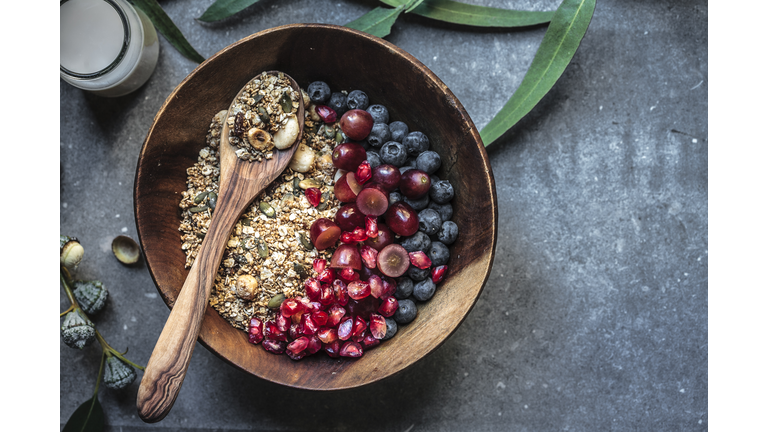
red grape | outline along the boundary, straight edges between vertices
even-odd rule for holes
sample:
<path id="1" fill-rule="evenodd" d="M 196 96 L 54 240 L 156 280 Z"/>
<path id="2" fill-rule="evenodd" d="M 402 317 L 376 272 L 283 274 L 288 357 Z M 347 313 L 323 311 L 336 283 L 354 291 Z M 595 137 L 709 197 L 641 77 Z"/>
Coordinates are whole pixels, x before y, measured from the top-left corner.
<path id="1" fill-rule="evenodd" d="M 344 113 L 341 118 L 340 123 L 341 130 L 352 140 L 362 140 L 368 136 L 372 129 L 374 121 L 370 113 L 364 110 L 358 109 L 353 109 Z"/>
<path id="2" fill-rule="evenodd" d="M 356 171 L 358 167 L 367 157 L 366 152 L 362 145 L 352 142 L 339 144 L 332 152 L 332 160 L 335 167 L 348 171 Z"/>
<path id="3" fill-rule="evenodd" d="M 356 201 L 357 206 L 363 214 L 370 216 L 379 216 L 383 214 L 387 211 L 388 203 L 388 194 L 382 187 L 375 183 L 370 183 L 361 190 L 357 196 Z"/>
<path id="4" fill-rule="evenodd" d="M 401 246 L 397 244 L 390 244 L 381 250 L 377 258 L 377 264 L 379 269 L 384 275 L 392 277 L 398 277 L 403 275 L 408 270 L 410 263 L 408 252 Z"/>
<path id="5" fill-rule="evenodd" d="M 429 176 L 426 172 L 416 169 L 409 169 L 403 173 L 399 182 L 399 187 L 402 194 L 409 199 L 416 200 L 426 195 L 429 191 L 431 184 L 431 180 Z"/>
<path id="6" fill-rule="evenodd" d="M 419 223 L 417 214 L 410 205 L 403 202 L 396 202 L 389 207 L 384 216 L 387 226 L 396 234 L 403 236 L 410 236 L 416 233 L 419 227 Z"/>
<path id="7" fill-rule="evenodd" d="M 310 238 L 313 245 L 319 250 L 324 250 L 334 245 L 341 235 L 341 229 L 332 220 L 325 218 L 319 218 L 311 225 L 310 232 Z"/>
<path id="8" fill-rule="evenodd" d="M 330 263 L 330 267 L 335 268 L 341 268 L 350 267 L 356 270 L 360 270 L 362 266 L 362 260 L 356 245 L 348 244 L 343 244 L 337 248 L 332 257 Z"/>
<path id="9" fill-rule="evenodd" d="M 335 216 L 335 221 L 342 231 L 352 231 L 356 228 L 365 226 L 365 215 L 358 209 L 354 203 L 346 204 L 340 207 Z"/>
<path id="10" fill-rule="evenodd" d="M 399 168 L 389 164 L 382 164 L 372 169 L 372 180 L 382 186 L 389 192 L 399 187 L 401 176 Z"/>

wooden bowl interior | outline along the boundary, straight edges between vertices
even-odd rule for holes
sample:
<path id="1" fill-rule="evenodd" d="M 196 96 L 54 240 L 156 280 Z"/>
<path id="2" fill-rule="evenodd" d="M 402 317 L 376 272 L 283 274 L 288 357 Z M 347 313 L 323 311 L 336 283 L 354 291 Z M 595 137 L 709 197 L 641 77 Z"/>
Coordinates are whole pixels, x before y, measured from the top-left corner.
<path id="1" fill-rule="evenodd" d="M 232 327 L 211 308 L 207 308 L 199 340 L 209 350 L 238 368 L 268 380 L 293 387 L 320 390 L 344 389 L 371 383 L 399 372 L 435 349 L 458 327 L 476 301 L 490 272 L 496 242 L 497 208 L 494 182 L 487 156 L 475 126 L 457 99 L 437 77 L 416 59 L 388 42 L 350 29 L 327 25 L 306 24 L 285 26 L 260 32 L 218 52 L 188 76 L 168 98 L 156 116 L 142 149 L 137 167 L 134 197 L 137 229 L 151 275 L 165 301 L 171 308 L 188 273 L 184 268 L 185 257 L 180 248 L 179 211 L 180 192 L 186 189 L 186 168 L 195 164 L 213 115 L 228 106 L 236 92 L 251 78 L 263 70 L 280 70 L 292 75 L 304 89 L 311 81 L 324 80 L 336 91 L 362 89 L 367 93 L 371 102 L 388 106 L 391 120 L 404 120 L 412 130 L 420 130 L 430 138 L 431 145 L 444 159 L 437 176 L 449 179 L 455 190 L 453 219 L 459 227 L 459 239 L 451 248 L 448 276 L 430 301 L 419 305 L 419 312 L 415 322 L 399 328 L 397 335 L 356 360 L 332 359 L 324 355 L 310 356 L 298 362 L 268 353 L 262 348 L 248 343 L 245 333 Z"/>

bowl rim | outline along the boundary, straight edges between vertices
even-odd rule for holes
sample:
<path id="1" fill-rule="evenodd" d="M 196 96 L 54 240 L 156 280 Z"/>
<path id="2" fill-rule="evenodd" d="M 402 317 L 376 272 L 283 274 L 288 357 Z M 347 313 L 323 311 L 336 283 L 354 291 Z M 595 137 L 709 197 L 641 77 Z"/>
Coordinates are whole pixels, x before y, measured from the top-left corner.
<path id="1" fill-rule="evenodd" d="M 335 391 L 362 387 L 394 377 L 434 352 L 448 340 L 465 320 L 476 304 L 490 275 L 495 256 L 498 234 L 498 204 L 493 173 L 486 149 L 474 123 L 459 100 L 442 80 L 424 64 L 408 52 L 386 40 L 355 29 L 332 24 L 308 23 L 298 23 L 278 26 L 262 30 L 240 39 L 216 52 L 190 72 L 170 93 L 156 113 L 142 145 L 137 162 L 134 183 L 134 221 L 142 251 L 145 250 L 143 237 L 139 226 L 138 181 L 141 165 L 147 146 L 160 117 L 179 92 L 204 68 L 210 63 L 227 52 L 254 39 L 273 33 L 307 28 L 324 29 L 349 33 L 368 40 L 372 43 L 380 45 L 405 59 L 427 79 L 441 89 L 452 102 L 452 108 L 458 110 L 459 116 L 471 126 L 467 132 L 476 144 L 482 164 L 481 169 L 487 182 L 486 186 L 491 192 L 492 223 L 490 251 L 482 271 L 484 275 L 476 295 L 461 318 L 455 324 L 440 340 L 418 358 L 407 363 L 395 370 L 358 383 L 330 388 L 317 388 L 284 381 L 278 381 L 259 374 L 255 371 L 247 369 L 227 358 L 208 342 L 201 333 L 196 340 L 209 351 L 230 365 L 249 374 L 271 382 L 293 388 L 316 391 Z M 147 268 L 154 284 L 165 304 L 171 310 L 172 302 L 161 288 L 154 271 L 147 259 Z M 213 310 L 208 304 L 206 314 Z"/>

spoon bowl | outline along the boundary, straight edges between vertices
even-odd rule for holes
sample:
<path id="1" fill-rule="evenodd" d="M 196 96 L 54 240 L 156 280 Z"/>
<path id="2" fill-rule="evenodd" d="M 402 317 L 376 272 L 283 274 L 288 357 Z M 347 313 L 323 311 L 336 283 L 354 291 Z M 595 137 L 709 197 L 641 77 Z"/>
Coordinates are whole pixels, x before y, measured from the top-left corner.
<path id="1" fill-rule="evenodd" d="M 208 231 L 149 360 L 138 391 L 137 404 L 139 415 L 145 422 L 156 422 L 164 418 L 171 409 L 183 382 L 200 329 L 216 274 L 220 265 L 226 244 L 234 225 L 250 203 L 276 178 L 285 170 L 293 156 L 303 135 L 304 121 L 304 108 L 301 100 L 296 114 L 299 125 L 298 135 L 292 145 L 284 150 L 273 150 L 273 157 L 259 162 L 251 162 L 238 158 L 232 145 L 228 143 L 229 129 L 225 121 L 221 132 L 219 193 L 216 208 L 212 215 Z M 294 79 L 287 75 L 294 91 L 301 95 L 301 89 Z M 230 106 L 230 111 L 237 101 L 237 95 Z M 270 71 L 266 74 L 277 75 L 278 71 Z M 238 95 L 248 86 L 247 82 Z"/>

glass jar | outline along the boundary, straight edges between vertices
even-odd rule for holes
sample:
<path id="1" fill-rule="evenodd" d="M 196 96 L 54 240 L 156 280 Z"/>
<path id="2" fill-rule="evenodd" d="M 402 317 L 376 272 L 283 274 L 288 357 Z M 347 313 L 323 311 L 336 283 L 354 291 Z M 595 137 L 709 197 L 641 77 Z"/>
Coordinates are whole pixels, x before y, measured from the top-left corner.
<path id="1" fill-rule="evenodd" d="M 61 0 L 60 5 L 60 75 L 63 80 L 76 87 L 101 96 L 112 97 L 123 96 L 141 87 L 150 77 L 156 66 L 159 50 L 159 45 L 156 30 L 147 16 L 124 0 Z"/>

